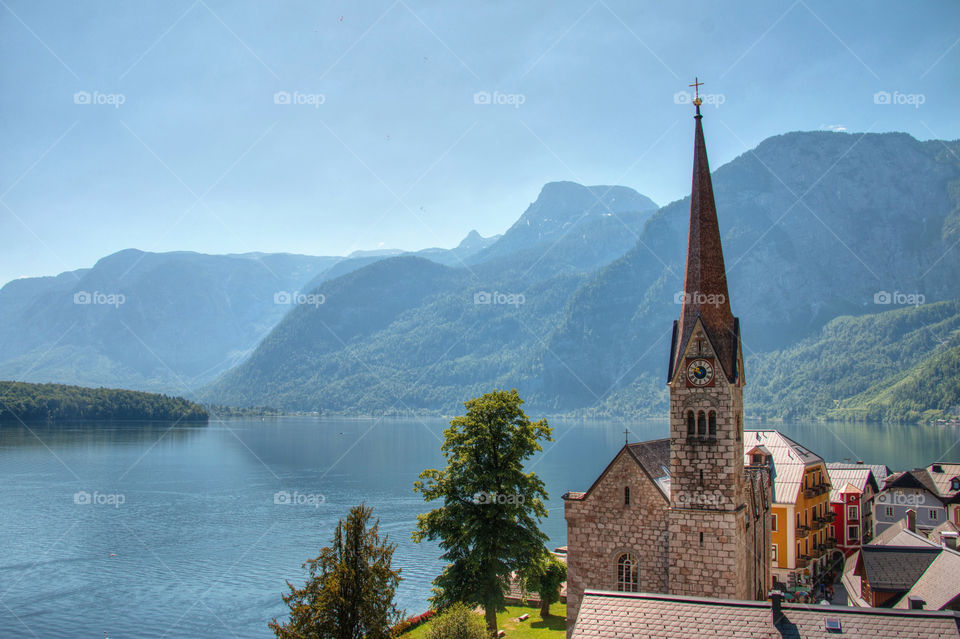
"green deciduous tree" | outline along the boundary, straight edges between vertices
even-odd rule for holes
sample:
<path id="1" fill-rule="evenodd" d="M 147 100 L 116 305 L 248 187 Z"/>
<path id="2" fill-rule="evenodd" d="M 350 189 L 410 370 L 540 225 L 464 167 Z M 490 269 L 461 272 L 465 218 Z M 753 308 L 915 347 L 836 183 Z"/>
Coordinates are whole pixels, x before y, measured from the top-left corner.
<path id="1" fill-rule="evenodd" d="M 457 603 L 452 605 L 430 622 L 429 628 L 424 639 L 488 639 L 488 635 L 482 618 L 463 603 Z"/>
<path id="2" fill-rule="evenodd" d="M 310 576 L 304 587 L 299 589 L 287 582 L 290 592 L 282 597 L 291 611 L 289 622 L 280 625 L 275 618 L 269 625 L 278 639 L 387 639 L 391 636 L 390 627 L 401 619 L 401 613 L 392 602 L 401 572 L 390 567 L 396 545 L 388 543 L 387 535 L 381 540 L 379 533 L 379 520 L 368 526 L 373 508 L 361 505 L 352 507 L 346 519 L 338 522 L 331 546 L 323 548 L 319 557 L 307 561 L 304 565 L 309 571 Z"/>
<path id="3" fill-rule="evenodd" d="M 505 608 L 505 592 L 512 572 L 523 570 L 542 553 L 546 537 L 538 528 L 540 520 L 548 514 L 542 502 L 548 498 L 543 482 L 532 472 L 524 473 L 523 462 L 542 449 L 541 440 L 552 441 L 550 428 L 545 420 L 531 422 L 521 408 L 523 402 L 516 390 L 495 391 L 465 402 L 466 415 L 454 418 L 446 431 L 442 448 L 447 464 L 444 470 L 429 469 L 422 472 L 414 489 L 423 494 L 425 501 L 442 501 L 442 506 L 419 516 L 413 540 L 438 540 L 448 564 L 435 581 L 433 604 L 440 609 L 457 601 L 484 606 L 488 631 L 496 631 L 496 612 Z"/>
<path id="4" fill-rule="evenodd" d="M 551 617 L 550 606 L 560 599 L 560 587 L 567 577 L 567 571 L 566 564 L 544 548 L 540 557 L 523 571 L 520 576 L 523 590 L 538 593 L 541 604 L 541 618 Z"/>

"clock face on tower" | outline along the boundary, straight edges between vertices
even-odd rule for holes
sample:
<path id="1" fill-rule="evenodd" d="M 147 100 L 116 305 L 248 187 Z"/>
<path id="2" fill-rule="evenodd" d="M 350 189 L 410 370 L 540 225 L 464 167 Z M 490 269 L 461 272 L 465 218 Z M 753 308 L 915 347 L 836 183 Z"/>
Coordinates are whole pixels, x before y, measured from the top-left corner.
<path id="1" fill-rule="evenodd" d="M 688 361 L 686 376 L 688 384 L 694 386 L 700 387 L 710 385 L 714 377 L 714 367 L 712 362 L 703 358 L 699 358 Z"/>

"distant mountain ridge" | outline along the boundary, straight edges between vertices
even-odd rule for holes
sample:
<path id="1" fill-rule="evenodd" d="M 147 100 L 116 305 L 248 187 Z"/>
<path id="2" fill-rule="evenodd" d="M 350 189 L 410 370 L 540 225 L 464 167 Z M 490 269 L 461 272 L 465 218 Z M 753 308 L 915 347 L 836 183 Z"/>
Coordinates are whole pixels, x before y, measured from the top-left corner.
<path id="1" fill-rule="evenodd" d="M 74 274 L 12 282 L 0 290 L 0 376 L 161 389 L 208 383 L 196 396 L 210 402 L 359 414 L 457 411 L 463 400 L 495 387 L 517 388 L 532 410 L 597 415 L 662 415 L 666 407 L 665 379 L 670 328 L 678 313 L 690 199 L 684 198 L 660 208 L 631 188 L 549 183 L 505 234 L 485 239 L 473 231 L 454 249 L 360 252 L 344 258 L 254 256 L 150 257 L 117 254 Z M 951 391 L 924 378 L 916 366 L 948 366 L 952 351 L 931 351 L 917 339 L 923 332 L 893 331 L 880 314 L 893 308 L 884 296 L 895 292 L 924 298 L 917 319 L 942 310 L 938 303 L 960 300 L 960 192 L 960 141 L 918 141 L 908 135 L 800 132 L 771 137 L 713 172 L 732 306 L 741 323 L 746 363 L 748 408 L 753 414 L 774 417 L 794 414 L 806 402 L 813 411 L 804 416 L 900 415 L 913 420 L 925 392 L 936 407 L 948 401 Z M 816 375 L 832 375 L 830 364 L 810 363 L 803 353 L 827 351 L 855 362 L 858 340 L 821 345 L 834 323 L 880 331 L 874 347 L 891 352 L 916 347 L 911 357 L 892 358 L 876 376 L 851 370 L 846 386 L 814 385 Z M 66 304 L 82 281 L 84 290 L 121 292 L 139 301 L 109 315 L 106 306 Z M 137 287 L 119 289 L 113 284 L 130 261 L 164 264 L 158 271 L 137 265 Z M 320 303 L 274 304 L 276 290 L 298 293 Z M 802 393 L 815 388 L 832 396 L 809 401 Z M 896 384 L 896 397 L 881 385 Z"/>
<path id="2" fill-rule="evenodd" d="M 596 199 L 561 216 L 540 213 L 555 189 L 591 190 L 560 185 L 549 188 L 496 244 L 478 253 L 466 279 L 453 278 L 361 339 L 346 340 L 326 354 L 311 353 L 312 334 L 282 322 L 253 356 L 208 389 L 217 401 L 264 403 L 302 410 L 321 408 L 346 412 L 375 413 L 403 408 L 452 412 L 463 399 L 493 386 L 516 387 L 537 410 L 631 415 L 662 413 L 666 406 L 665 379 L 670 327 L 680 308 L 674 302 L 681 285 L 689 203 L 686 197 L 651 214 L 608 211 L 594 215 Z M 888 308 L 874 302 L 882 291 L 914 291 L 931 301 L 960 299 L 960 255 L 950 249 L 960 236 L 960 168 L 953 154 L 960 152 L 958 142 L 920 142 L 905 134 L 846 134 L 816 132 L 787 134 L 769 139 L 713 172 L 734 312 L 741 317 L 746 356 L 786 348 L 819 330 L 836 316 L 877 313 Z M 247 383 L 261 361 L 296 362 L 305 359 L 326 372 L 305 379 L 283 374 L 266 387 Z M 614 231 L 622 237 L 635 228 L 630 247 L 620 258 L 590 259 L 589 249 Z M 522 305 L 478 303 L 476 295 L 524 296 Z M 359 295 L 347 282 L 337 281 L 339 295 Z M 395 259 L 386 261 L 399 271 L 412 267 Z M 748 364 L 747 398 L 751 397 L 751 370 Z"/>

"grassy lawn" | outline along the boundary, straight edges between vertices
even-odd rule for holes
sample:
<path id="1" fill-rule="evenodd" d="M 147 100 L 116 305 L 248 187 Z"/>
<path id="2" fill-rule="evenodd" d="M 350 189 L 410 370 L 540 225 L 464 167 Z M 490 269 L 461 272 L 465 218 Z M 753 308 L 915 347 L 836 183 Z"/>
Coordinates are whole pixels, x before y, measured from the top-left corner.
<path id="1" fill-rule="evenodd" d="M 539 615 L 539 608 L 518 606 L 507 606 L 507 610 L 498 615 L 498 628 L 505 631 L 505 637 L 521 639 L 561 639 L 565 636 L 566 624 L 565 620 L 566 604 L 556 603 L 551 606 L 551 612 L 553 616 L 546 620 L 541 619 Z M 430 625 L 429 622 L 401 636 L 405 639 L 423 639 Z M 529 620 L 522 622 L 512 621 L 525 613 L 530 615 Z"/>

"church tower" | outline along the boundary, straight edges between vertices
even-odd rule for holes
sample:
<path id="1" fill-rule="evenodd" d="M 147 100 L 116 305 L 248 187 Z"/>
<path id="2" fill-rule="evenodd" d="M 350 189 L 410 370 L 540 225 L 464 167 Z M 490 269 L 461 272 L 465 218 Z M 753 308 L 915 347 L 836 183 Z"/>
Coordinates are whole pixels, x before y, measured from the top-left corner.
<path id="1" fill-rule="evenodd" d="M 686 264 L 679 319 L 674 322 L 667 381 L 670 398 L 670 424 L 669 589 L 672 594 L 737 599 L 752 599 L 765 597 L 764 585 L 757 578 L 762 565 L 769 564 L 769 546 L 751 542 L 764 518 L 755 516 L 751 473 L 744 468 L 742 395 L 744 379 L 738 319 L 731 312 L 717 216 L 700 114 L 700 98 L 696 98 L 694 158 Z"/>

